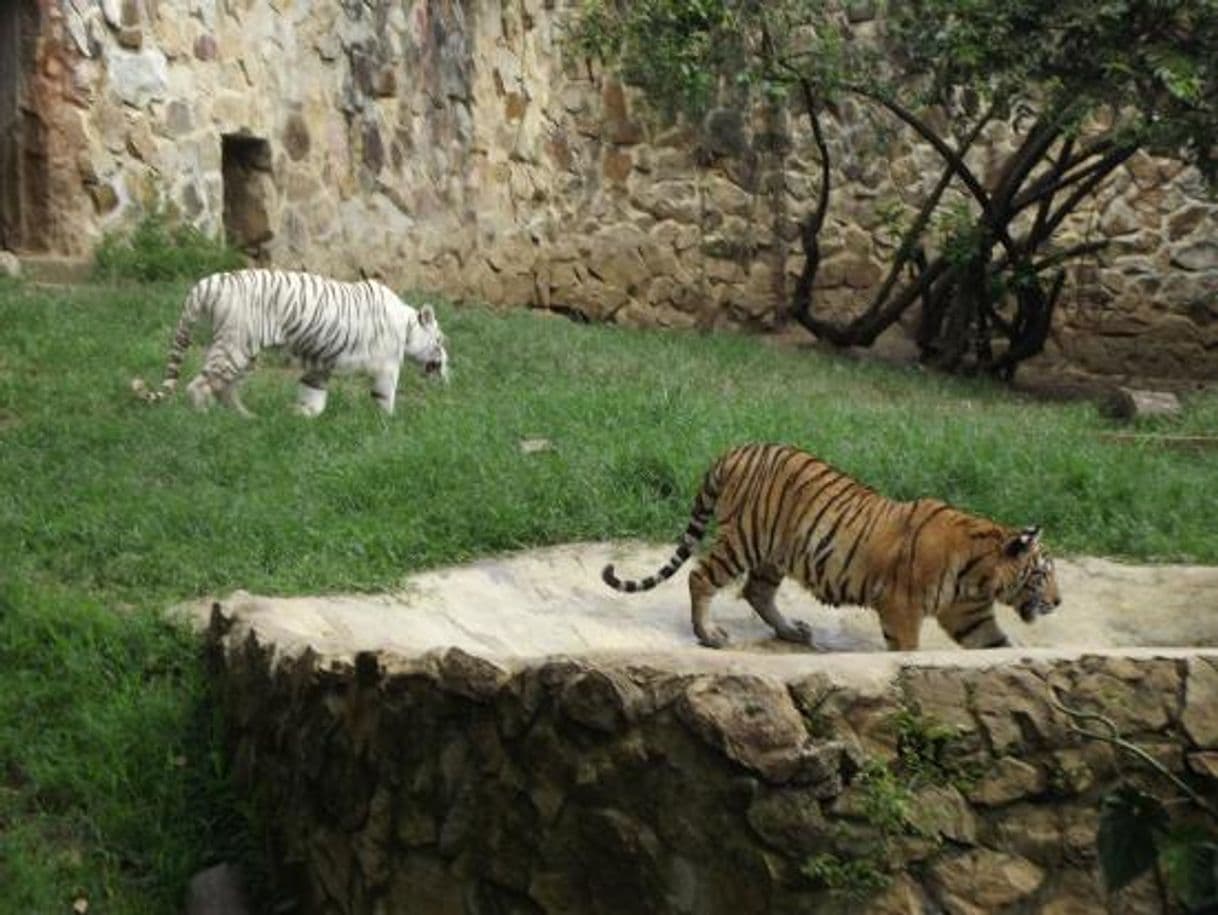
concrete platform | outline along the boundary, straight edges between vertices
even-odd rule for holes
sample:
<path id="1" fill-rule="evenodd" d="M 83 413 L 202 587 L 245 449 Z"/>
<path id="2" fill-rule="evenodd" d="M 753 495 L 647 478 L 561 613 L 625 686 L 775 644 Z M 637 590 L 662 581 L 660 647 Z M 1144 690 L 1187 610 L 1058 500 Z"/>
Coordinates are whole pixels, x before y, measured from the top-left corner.
<path id="1" fill-rule="evenodd" d="M 266 598 L 239 592 L 220 598 L 226 613 L 290 656 L 309 646 L 325 658 L 348 659 L 358 651 L 375 650 L 407 658 L 454 646 L 512 669 L 537 658 L 557 654 L 654 663 L 669 669 L 744 671 L 789 676 L 814 668 L 862 679 L 885 679 L 911 656 L 885 652 L 875 613 L 857 608 L 833 609 L 820 604 L 794 583 L 785 583 L 777 599 L 785 613 L 812 625 L 820 651 L 777 641 L 734 590 L 724 590 L 715 601 L 712 617 L 729 632 L 734 642 L 720 652 L 698 646 L 690 630 L 686 579 L 689 563 L 671 580 L 652 591 L 633 595 L 614 592 L 600 581 L 600 569 L 612 560 L 622 576 L 640 577 L 654 571 L 669 555 L 669 546 L 636 543 L 568 545 L 501 556 L 411 576 L 394 593 L 319 597 Z M 1057 560 L 1064 605 L 1053 615 L 1026 626 L 1009 608 L 1001 608 L 1001 622 L 1021 648 L 983 652 L 959 650 L 932 620 L 924 624 L 919 663 L 983 666 L 1023 657 L 1059 657 L 1116 650 L 1120 654 L 1183 655 L 1218 646 L 1218 567 L 1128 565 L 1097 558 Z M 211 601 L 200 601 L 188 609 L 204 618 Z"/>

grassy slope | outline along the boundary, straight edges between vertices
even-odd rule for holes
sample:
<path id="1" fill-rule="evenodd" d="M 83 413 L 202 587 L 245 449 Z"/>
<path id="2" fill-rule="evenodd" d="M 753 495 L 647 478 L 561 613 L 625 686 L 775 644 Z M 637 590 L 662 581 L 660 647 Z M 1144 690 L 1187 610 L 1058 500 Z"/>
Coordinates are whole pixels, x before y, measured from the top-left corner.
<path id="1" fill-rule="evenodd" d="M 731 443 L 758 438 L 799 442 L 895 498 L 932 494 L 1012 523 L 1040 522 L 1059 551 L 1218 563 L 1218 460 L 1103 443 L 1093 434 L 1106 426 L 1088 406 L 1032 405 L 987 386 L 776 349 L 742 337 L 643 333 L 477 309 L 441 309 L 454 360 L 454 383 L 444 390 L 404 376 L 396 417 L 384 419 L 356 380 L 336 383 L 326 415 L 309 423 L 289 413 L 293 375 L 265 365 L 251 380 L 244 400 L 261 418 L 249 424 L 224 411 L 195 416 L 179 398 L 155 410 L 136 403 L 126 390 L 132 373 L 158 379 L 183 285 L 48 291 L 0 285 L 0 689 L 0 912 L 63 911 L 78 891 L 94 900 L 93 912 L 159 912 L 172 908 L 191 869 L 241 849 L 234 804 L 224 791 L 190 641 L 154 619 L 155 610 L 179 598 L 236 588 L 278 593 L 378 589 L 414 569 L 532 544 L 624 536 L 671 540 L 681 530 L 695 484 L 713 455 Z M 1218 431 L 1218 398 L 1192 402 L 1181 430 Z M 523 455 L 517 442 L 533 435 L 553 440 L 553 452 Z"/>

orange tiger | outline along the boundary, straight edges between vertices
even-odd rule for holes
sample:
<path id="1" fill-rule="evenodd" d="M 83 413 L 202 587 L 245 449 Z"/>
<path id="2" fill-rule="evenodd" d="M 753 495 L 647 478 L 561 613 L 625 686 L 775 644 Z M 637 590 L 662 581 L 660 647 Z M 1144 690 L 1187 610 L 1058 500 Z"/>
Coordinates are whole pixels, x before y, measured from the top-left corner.
<path id="1" fill-rule="evenodd" d="M 1015 607 L 1026 624 L 1054 610 L 1061 602 L 1053 563 L 1040 544 L 1039 527 L 1015 529 L 961 511 L 933 498 L 904 503 L 888 499 L 804 451 L 782 444 L 749 444 L 729 450 L 708 470 L 693 506 L 692 517 L 670 561 L 655 574 L 640 581 L 619 581 L 611 564 L 602 571 L 602 579 L 617 591 L 645 591 L 668 579 L 692 554 L 713 515 L 718 524 L 717 537 L 689 576 L 692 624 L 700 644 L 717 649 L 729 641 L 721 627 L 707 624 L 710 601 L 715 592 L 747 571 L 743 597 L 782 640 L 812 644 L 811 628 L 804 622 L 787 620 L 774 604 L 775 592 L 787 574 L 804 584 L 819 600 L 833 606 L 849 604 L 875 608 L 889 650 L 916 650 L 924 617 L 932 615 L 957 643 L 968 648 L 994 648 L 1012 645 L 994 618 L 995 600 Z"/>

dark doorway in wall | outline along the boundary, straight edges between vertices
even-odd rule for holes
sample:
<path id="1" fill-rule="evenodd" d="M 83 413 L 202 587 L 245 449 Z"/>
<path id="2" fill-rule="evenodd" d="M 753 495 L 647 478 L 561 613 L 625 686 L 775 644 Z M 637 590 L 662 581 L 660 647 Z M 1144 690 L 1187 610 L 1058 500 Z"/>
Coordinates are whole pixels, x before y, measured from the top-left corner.
<path id="1" fill-rule="evenodd" d="M 272 178 L 271 152 L 269 143 L 264 139 L 244 134 L 227 134 L 222 136 L 222 168 L 224 208 L 223 217 L 226 236 L 229 243 L 256 260 L 264 256 L 266 243 L 274 236 L 269 221 L 274 190 Z"/>
<path id="2" fill-rule="evenodd" d="M 46 127 L 33 101 L 32 85 L 36 70 L 37 48 L 42 23 L 38 0 L 0 0 L 0 249 L 31 251 L 45 250 L 50 223 Z"/>

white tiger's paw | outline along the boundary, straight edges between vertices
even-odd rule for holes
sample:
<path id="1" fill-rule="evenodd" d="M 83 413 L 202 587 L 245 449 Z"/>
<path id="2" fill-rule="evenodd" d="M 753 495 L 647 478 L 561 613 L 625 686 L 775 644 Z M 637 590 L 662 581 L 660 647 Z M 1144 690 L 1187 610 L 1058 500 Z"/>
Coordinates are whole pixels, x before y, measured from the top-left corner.
<path id="1" fill-rule="evenodd" d="M 699 643 L 705 647 L 716 649 L 725 647 L 731 640 L 725 630 L 718 626 L 712 626 L 701 632 L 696 632 Z"/>

